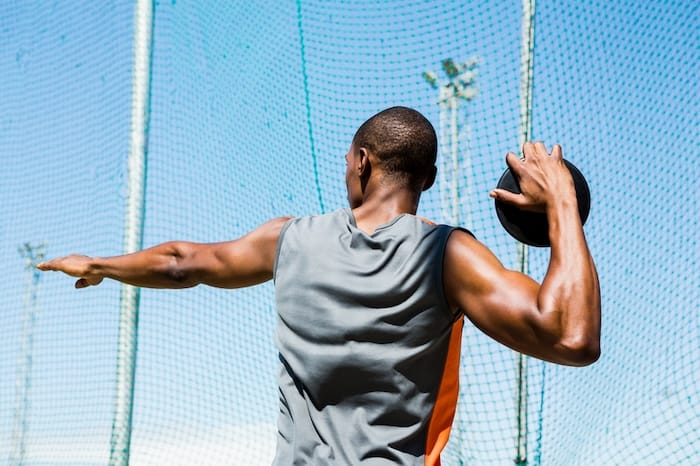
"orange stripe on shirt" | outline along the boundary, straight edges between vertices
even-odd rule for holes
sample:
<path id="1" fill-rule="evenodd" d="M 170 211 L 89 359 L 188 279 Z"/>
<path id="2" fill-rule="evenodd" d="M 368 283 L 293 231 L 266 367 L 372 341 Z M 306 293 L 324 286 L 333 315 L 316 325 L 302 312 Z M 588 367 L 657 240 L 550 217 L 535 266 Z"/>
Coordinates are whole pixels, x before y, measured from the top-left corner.
<path id="1" fill-rule="evenodd" d="M 425 466 L 440 466 L 440 454 L 447 443 L 455 413 L 459 389 L 459 372 L 461 339 L 464 317 L 462 316 L 453 323 L 446 361 L 435 404 L 429 425 L 426 443 Z"/>

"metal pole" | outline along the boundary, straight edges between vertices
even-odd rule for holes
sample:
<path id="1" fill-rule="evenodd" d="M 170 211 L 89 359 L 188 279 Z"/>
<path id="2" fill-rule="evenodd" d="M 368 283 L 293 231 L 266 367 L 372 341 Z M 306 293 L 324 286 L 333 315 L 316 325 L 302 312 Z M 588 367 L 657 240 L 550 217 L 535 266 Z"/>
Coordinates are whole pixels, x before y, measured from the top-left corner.
<path id="1" fill-rule="evenodd" d="M 134 22 L 134 49 L 132 87 L 132 104 L 129 153 L 128 160 L 128 195 L 127 199 L 123 251 L 126 254 L 142 249 L 142 235 L 144 211 L 146 168 L 150 107 L 150 95 L 153 13 L 153 4 L 151 0 L 138 0 L 135 7 Z M 129 464 L 137 342 L 139 296 L 139 289 L 128 285 L 123 284 L 121 288 L 117 367 L 117 383 L 109 462 L 110 466 L 125 466 Z"/>
<path id="2" fill-rule="evenodd" d="M 449 126 L 447 122 L 447 113 L 449 98 L 449 88 L 442 86 L 438 88 L 439 95 L 438 99 L 439 113 L 439 122 L 440 128 L 439 143 L 441 147 L 441 154 L 447 154 L 447 142 L 449 139 Z M 448 182 L 448 166 L 443 159 L 438 170 L 441 202 L 441 210 L 444 217 L 447 221 L 453 221 L 453 208 L 450 202 L 447 188 Z"/>
<path id="3" fill-rule="evenodd" d="M 9 459 L 9 465 L 14 466 L 20 466 L 24 464 L 26 451 L 26 435 L 28 427 L 28 417 L 30 401 L 29 394 L 31 383 L 33 352 L 33 339 L 36 316 L 36 303 L 37 291 L 40 275 L 35 265 L 44 260 L 46 253 L 46 243 L 35 245 L 26 243 L 17 250 L 25 260 L 26 279 L 21 346 L 16 372 L 15 386 L 16 390 L 16 396 L 12 442 L 13 447 Z"/>
<path id="4" fill-rule="evenodd" d="M 520 147 L 531 138 L 532 83 L 533 75 L 534 43 L 534 26 L 535 0 L 523 0 L 522 33 L 520 82 L 520 108 L 519 131 L 519 143 Z M 516 455 L 514 461 L 516 465 L 527 465 L 527 357 L 522 354 L 518 354 L 517 369 L 517 410 Z M 518 267 L 521 272 L 528 273 L 528 249 L 526 245 L 519 243 L 517 257 Z"/>
<path id="5" fill-rule="evenodd" d="M 456 63 L 451 59 L 442 60 L 442 66 L 448 80 L 439 84 L 437 75 L 431 71 L 424 72 L 423 76 L 433 89 L 438 89 L 438 99 L 440 124 L 439 135 L 440 153 L 444 155 L 440 159 L 438 172 L 440 189 L 441 207 L 443 217 L 451 223 L 460 224 L 460 168 L 459 155 L 460 147 L 459 100 L 471 101 L 477 94 L 477 90 L 474 84 L 476 73 L 475 65 L 479 62 L 476 56 L 463 63 Z M 470 174 L 471 168 L 467 167 L 466 172 Z M 470 165 L 467 154 L 466 163 Z"/>
<path id="6" fill-rule="evenodd" d="M 460 171 L 458 153 L 459 155 L 459 131 L 457 113 L 458 106 L 457 95 L 453 95 L 450 99 L 449 104 L 451 112 L 451 119 L 450 123 L 451 133 L 451 149 L 452 165 L 453 183 L 451 188 L 452 216 L 452 224 L 456 225 L 459 224 L 459 175 Z"/>

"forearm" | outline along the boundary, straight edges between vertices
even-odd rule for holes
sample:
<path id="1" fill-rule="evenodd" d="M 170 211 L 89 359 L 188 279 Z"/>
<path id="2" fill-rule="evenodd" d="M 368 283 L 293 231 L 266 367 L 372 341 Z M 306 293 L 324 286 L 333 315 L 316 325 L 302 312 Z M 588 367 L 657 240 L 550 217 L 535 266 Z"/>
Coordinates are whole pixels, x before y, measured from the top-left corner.
<path id="1" fill-rule="evenodd" d="M 575 202 L 561 200 L 549 207 L 547 212 L 551 247 L 550 263 L 538 295 L 538 305 L 546 326 L 552 330 L 557 340 L 557 345 L 563 353 L 570 353 L 574 361 L 579 358 L 581 363 L 589 363 L 597 359 L 599 353 L 600 327 L 600 295 L 598 278 L 594 263 L 586 243 L 577 207 Z"/>
<path id="2" fill-rule="evenodd" d="M 154 247 L 130 254 L 105 258 L 93 258 L 89 261 L 87 273 L 93 276 L 112 279 L 135 286 L 151 288 L 169 288 L 174 289 L 194 286 L 198 283 L 187 270 L 185 265 L 190 254 L 188 243 L 180 242 L 167 242 Z"/>

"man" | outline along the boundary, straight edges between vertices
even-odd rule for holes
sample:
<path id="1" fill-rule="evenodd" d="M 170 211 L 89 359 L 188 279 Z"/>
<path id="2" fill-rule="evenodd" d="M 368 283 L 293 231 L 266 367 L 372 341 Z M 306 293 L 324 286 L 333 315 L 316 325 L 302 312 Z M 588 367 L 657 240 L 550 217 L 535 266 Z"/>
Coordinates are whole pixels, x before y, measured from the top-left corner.
<path id="1" fill-rule="evenodd" d="M 418 112 L 401 106 L 379 112 L 360 127 L 346 156 L 346 181 L 350 207 L 325 215 L 271 220 L 237 241 L 210 244 L 170 242 L 132 254 L 105 259 L 73 255 L 38 265 L 39 270 L 58 270 L 78 278 L 76 288 L 98 285 L 106 277 L 137 286 L 159 288 L 183 288 L 201 284 L 229 288 L 251 286 L 274 278 L 278 315 L 276 336 L 280 361 L 279 377 L 280 405 L 276 464 L 343 465 L 370 464 L 437 465 L 448 437 L 456 405 L 460 338 L 464 315 L 489 336 L 517 351 L 560 364 L 587 365 L 599 356 L 600 298 L 597 274 L 582 231 L 572 177 L 562 162 L 561 148 L 555 145 L 550 156 L 542 143 L 525 143 L 523 160 L 509 152 L 506 161 L 521 183 L 521 195 L 495 189 L 490 196 L 521 208 L 547 212 L 551 250 L 550 265 L 541 285 L 522 273 L 505 269 L 495 256 L 466 230 L 428 222 L 415 216 L 421 193 L 432 186 L 436 173 L 437 142 L 433 126 Z"/>

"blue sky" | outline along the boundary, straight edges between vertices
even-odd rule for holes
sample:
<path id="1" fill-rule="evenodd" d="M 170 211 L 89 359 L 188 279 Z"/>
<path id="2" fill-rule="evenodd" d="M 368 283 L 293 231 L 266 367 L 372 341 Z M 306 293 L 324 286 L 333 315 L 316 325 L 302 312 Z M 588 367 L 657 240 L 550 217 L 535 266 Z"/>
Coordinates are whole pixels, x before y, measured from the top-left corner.
<path id="1" fill-rule="evenodd" d="M 171 1 L 156 4 L 150 138 L 144 245 L 175 239 L 214 241 L 236 238 L 272 216 L 328 212 L 345 205 L 343 157 L 356 127 L 374 112 L 391 105 L 412 105 L 439 125 L 436 93 L 420 78 L 423 70 L 439 70 L 441 59 L 479 56 L 478 97 L 461 110 L 465 133 L 462 163 L 466 173 L 468 151 L 473 182 L 461 201 L 473 231 L 511 267 L 515 262 L 515 244 L 498 225 L 488 193 L 503 169 L 505 152 L 517 149 L 520 7 L 517 2 L 292 2 L 228 3 Z M 592 209 L 585 231 L 599 268 L 603 293 L 603 358 L 593 367 L 572 370 L 530 360 L 530 456 L 548 464 L 590 464 L 592 456 L 608 463 L 685 461 L 697 452 L 700 333 L 700 246 L 698 242 L 698 67 L 698 6 L 693 2 L 537 2 L 533 138 L 564 145 L 564 154 L 582 170 L 591 185 Z M 10 438 L 15 397 L 14 377 L 20 345 L 25 274 L 16 247 L 27 241 L 47 241 L 49 256 L 78 252 L 93 255 L 117 255 L 121 250 L 130 101 L 132 6 L 121 2 L 38 2 L 19 6 L 0 2 L 0 145 L 3 149 L 0 190 L 0 257 L 7 277 L 0 285 L 0 310 L 5 319 L 0 340 L 0 385 L 0 439 Z M 224 464 L 233 453 L 251 464 L 266 462 L 276 413 L 273 289 L 267 285 L 232 292 L 205 288 L 172 292 L 143 290 L 134 420 L 134 456 L 136 464 L 186 463 L 208 451 L 210 464 Z M 35 331 L 29 438 L 31 464 L 106 464 L 114 391 L 119 285 L 112 283 L 77 292 L 69 279 L 54 274 L 41 277 Z M 445 462 L 454 465 L 459 449 L 469 464 L 507 464 L 514 453 L 515 356 L 468 326 L 465 330 L 460 417 Z M 423 199 L 421 214 L 441 221 L 439 185 Z M 531 272 L 540 279 L 546 268 L 547 250 L 531 250 Z M 7 459 L 8 440 L 0 440 L 0 465 Z"/>

